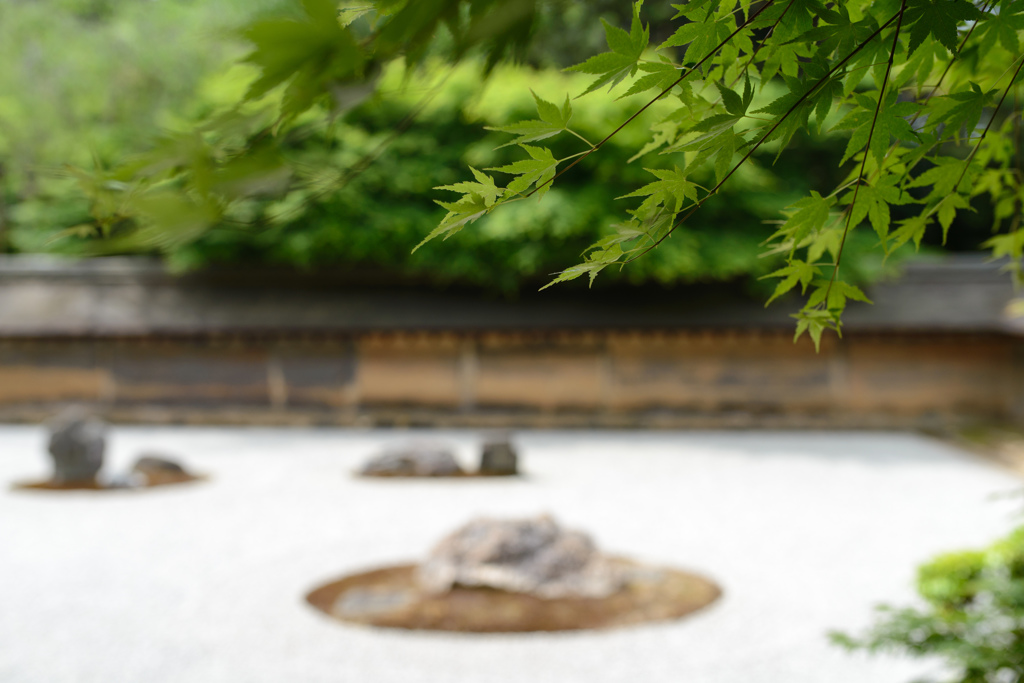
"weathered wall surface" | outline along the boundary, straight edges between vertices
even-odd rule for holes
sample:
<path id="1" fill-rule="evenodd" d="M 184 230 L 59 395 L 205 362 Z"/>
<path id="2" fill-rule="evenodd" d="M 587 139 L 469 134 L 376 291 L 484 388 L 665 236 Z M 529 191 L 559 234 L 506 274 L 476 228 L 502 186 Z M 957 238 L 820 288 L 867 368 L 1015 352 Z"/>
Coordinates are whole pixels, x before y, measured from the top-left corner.
<path id="1" fill-rule="evenodd" d="M 776 424 L 899 425 L 970 417 L 1013 418 L 1020 399 L 1017 372 L 1020 345 L 1016 338 L 983 334 L 855 334 L 825 343 L 818 354 L 807 341 L 794 344 L 789 333 L 739 331 L 663 332 L 596 331 L 565 333 L 377 333 L 348 338 L 318 337 L 283 339 L 0 339 L 0 419 L 34 419 L 62 403 L 83 402 L 126 419 L 155 419 L 175 421 L 308 421 L 324 423 L 382 422 L 652 425 L 657 424 Z"/>
<path id="2" fill-rule="evenodd" d="M 869 292 L 876 305 L 852 305 L 846 314 L 844 339 L 828 336 L 817 354 L 807 339 L 792 343 L 794 302 L 779 302 L 768 308 L 717 288 L 669 292 L 575 292 L 570 288 L 510 302 L 466 292 L 441 292 L 417 286 L 371 285 L 294 274 L 215 271 L 178 277 L 151 262 L 119 258 L 70 263 L 44 259 L 0 257 L 0 420 L 39 420 L 66 403 L 87 402 L 115 419 L 153 421 L 350 424 L 461 424 L 593 426 L 907 426 L 976 418 L 1017 419 L 1024 416 L 1024 324 L 1011 316 L 1012 285 L 998 265 L 970 258 L 909 267 L 901 280 L 879 284 Z"/>

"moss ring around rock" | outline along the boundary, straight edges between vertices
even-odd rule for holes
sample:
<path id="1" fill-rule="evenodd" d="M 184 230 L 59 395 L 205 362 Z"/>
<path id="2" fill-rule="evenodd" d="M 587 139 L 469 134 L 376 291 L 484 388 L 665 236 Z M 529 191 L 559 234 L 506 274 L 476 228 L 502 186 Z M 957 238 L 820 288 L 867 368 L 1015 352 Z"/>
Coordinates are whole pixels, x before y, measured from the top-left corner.
<path id="1" fill-rule="evenodd" d="M 444 538 L 421 564 L 404 564 L 352 574 L 313 589 L 305 596 L 308 603 L 323 613 L 346 622 L 388 628 L 487 633 L 601 629 L 677 619 L 709 606 L 722 594 L 720 588 L 707 578 L 677 569 L 658 567 L 599 553 L 588 535 L 561 527 L 547 515 L 534 518 L 511 520 L 477 518 Z"/>

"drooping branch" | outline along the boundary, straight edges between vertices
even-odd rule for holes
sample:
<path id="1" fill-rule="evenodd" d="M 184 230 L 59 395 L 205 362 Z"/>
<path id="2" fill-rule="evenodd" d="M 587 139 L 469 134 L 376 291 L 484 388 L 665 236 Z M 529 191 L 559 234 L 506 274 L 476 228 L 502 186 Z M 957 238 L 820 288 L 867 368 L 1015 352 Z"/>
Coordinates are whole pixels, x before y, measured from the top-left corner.
<path id="1" fill-rule="evenodd" d="M 775 0 L 768 0 L 765 4 L 749 17 L 728 36 L 692 67 L 684 70 L 682 75 L 660 93 L 649 101 L 604 138 L 574 161 L 558 172 L 550 179 L 535 186 L 533 190 L 523 196 L 523 198 L 529 198 L 544 187 L 548 186 L 586 158 L 598 150 L 648 109 L 679 85 L 691 74 L 697 71 L 723 47 L 729 43 L 734 37 L 740 33 L 762 13 L 774 4 Z"/>
<path id="2" fill-rule="evenodd" d="M 1024 64 L 1024 54 L 1017 59 L 1019 63 L 992 114 L 978 139 L 976 144 L 969 154 L 965 161 L 963 169 L 954 186 L 954 190 L 959 192 L 959 186 L 965 176 L 970 164 L 980 148 L 983 141 L 989 132 L 995 120 L 998 113 L 1011 89 L 1013 88 Z"/>
<path id="3" fill-rule="evenodd" d="M 629 263 L 647 254 L 662 243 L 691 216 L 712 196 L 717 193 L 732 176 L 775 132 L 818 88 L 828 81 L 851 59 L 875 39 L 891 24 L 902 16 L 902 12 L 890 18 L 844 58 L 834 65 L 830 71 L 799 97 L 769 130 L 748 151 L 712 189 L 692 206 L 681 218 L 677 220 L 667 232 L 638 254 L 623 263 Z"/>
<path id="4" fill-rule="evenodd" d="M 851 207 L 856 206 L 859 191 L 862 184 L 867 160 L 871 153 L 871 144 L 879 114 L 884 104 L 887 88 L 893 65 L 903 18 L 906 10 L 906 0 L 902 0 L 885 73 L 883 79 L 864 150 L 864 154 L 853 191 Z M 854 211 L 852 207 L 846 216 L 844 228 L 837 251 L 833 269 L 822 305 L 827 307 L 828 298 L 838 273 L 843 252 L 851 226 Z"/>

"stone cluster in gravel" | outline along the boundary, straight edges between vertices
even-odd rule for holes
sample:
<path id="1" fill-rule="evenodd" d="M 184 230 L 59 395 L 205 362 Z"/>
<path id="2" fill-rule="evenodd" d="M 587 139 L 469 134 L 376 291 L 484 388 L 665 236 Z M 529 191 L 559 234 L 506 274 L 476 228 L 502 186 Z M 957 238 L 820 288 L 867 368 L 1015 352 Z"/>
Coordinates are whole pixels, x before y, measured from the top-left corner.
<path id="1" fill-rule="evenodd" d="M 452 443 L 461 462 L 472 462 L 480 435 L 470 431 L 398 432 L 382 430 L 122 427 L 108 434 L 106 461 L 116 471 L 127 471 L 137 454 L 150 448 L 188 455 L 188 464 L 210 476 L 202 486 L 157 487 L 144 495 L 30 494 L 0 487 L 0 580 L 5 589 L 0 610 L 0 683 L 224 683 L 336 682 L 405 683 L 675 683 L 692 680 L 701 683 L 902 683 L 938 670 L 934 663 L 847 653 L 828 642 L 829 630 L 857 632 L 872 619 L 874 604 L 912 602 L 915 566 L 939 552 L 981 546 L 1003 535 L 1019 522 L 1019 479 L 985 461 L 934 440 L 910 434 L 858 432 L 518 432 L 515 442 L 528 459 L 530 477 L 385 481 L 350 476 L 367 457 L 396 442 L 427 439 Z M 304 601 L 308 591 L 336 577 L 427 555 L 433 542 L 475 515 L 524 518 L 546 510 L 570 527 L 593 531 L 603 546 L 631 558 L 712 576 L 724 589 L 721 599 L 689 618 L 610 630 L 489 635 L 374 629 L 333 620 Z M 0 482 L 49 477 L 45 429 L 0 425 Z"/>

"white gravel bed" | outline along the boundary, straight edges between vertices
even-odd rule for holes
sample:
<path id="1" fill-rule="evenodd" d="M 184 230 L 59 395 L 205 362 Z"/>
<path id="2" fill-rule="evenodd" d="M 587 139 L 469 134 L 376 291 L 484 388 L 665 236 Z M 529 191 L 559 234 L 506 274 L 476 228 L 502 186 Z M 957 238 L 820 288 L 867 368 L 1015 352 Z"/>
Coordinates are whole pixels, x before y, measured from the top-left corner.
<path id="1" fill-rule="evenodd" d="M 899 433 L 521 432 L 517 437 L 528 477 L 520 480 L 359 480 L 349 475 L 385 443 L 425 435 L 408 431 L 123 427 L 112 432 L 108 467 L 123 468 L 144 448 L 179 455 L 193 470 L 210 475 L 208 482 L 141 491 L 99 492 L 10 491 L 7 484 L 49 474 L 41 428 L 0 426 L 0 680 L 4 683 L 421 683 L 682 683 L 903 683 L 937 664 L 848 653 L 828 643 L 829 629 L 858 630 L 870 621 L 875 603 L 912 601 L 914 567 L 937 552 L 985 544 L 1019 523 L 1020 499 L 1008 496 L 1021 482 L 997 468 L 928 438 Z M 341 574 L 420 558 L 438 538 L 476 514 L 526 516 L 548 511 L 568 525 L 590 531 L 604 550 L 704 573 L 724 587 L 724 597 L 706 610 L 679 621 L 618 630 L 553 634 L 477 635 L 376 630 L 332 621 L 303 602 L 306 591 Z M 478 433 L 440 430 L 424 436 L 455 443 L 467 466 L 474 462 Z"/>

